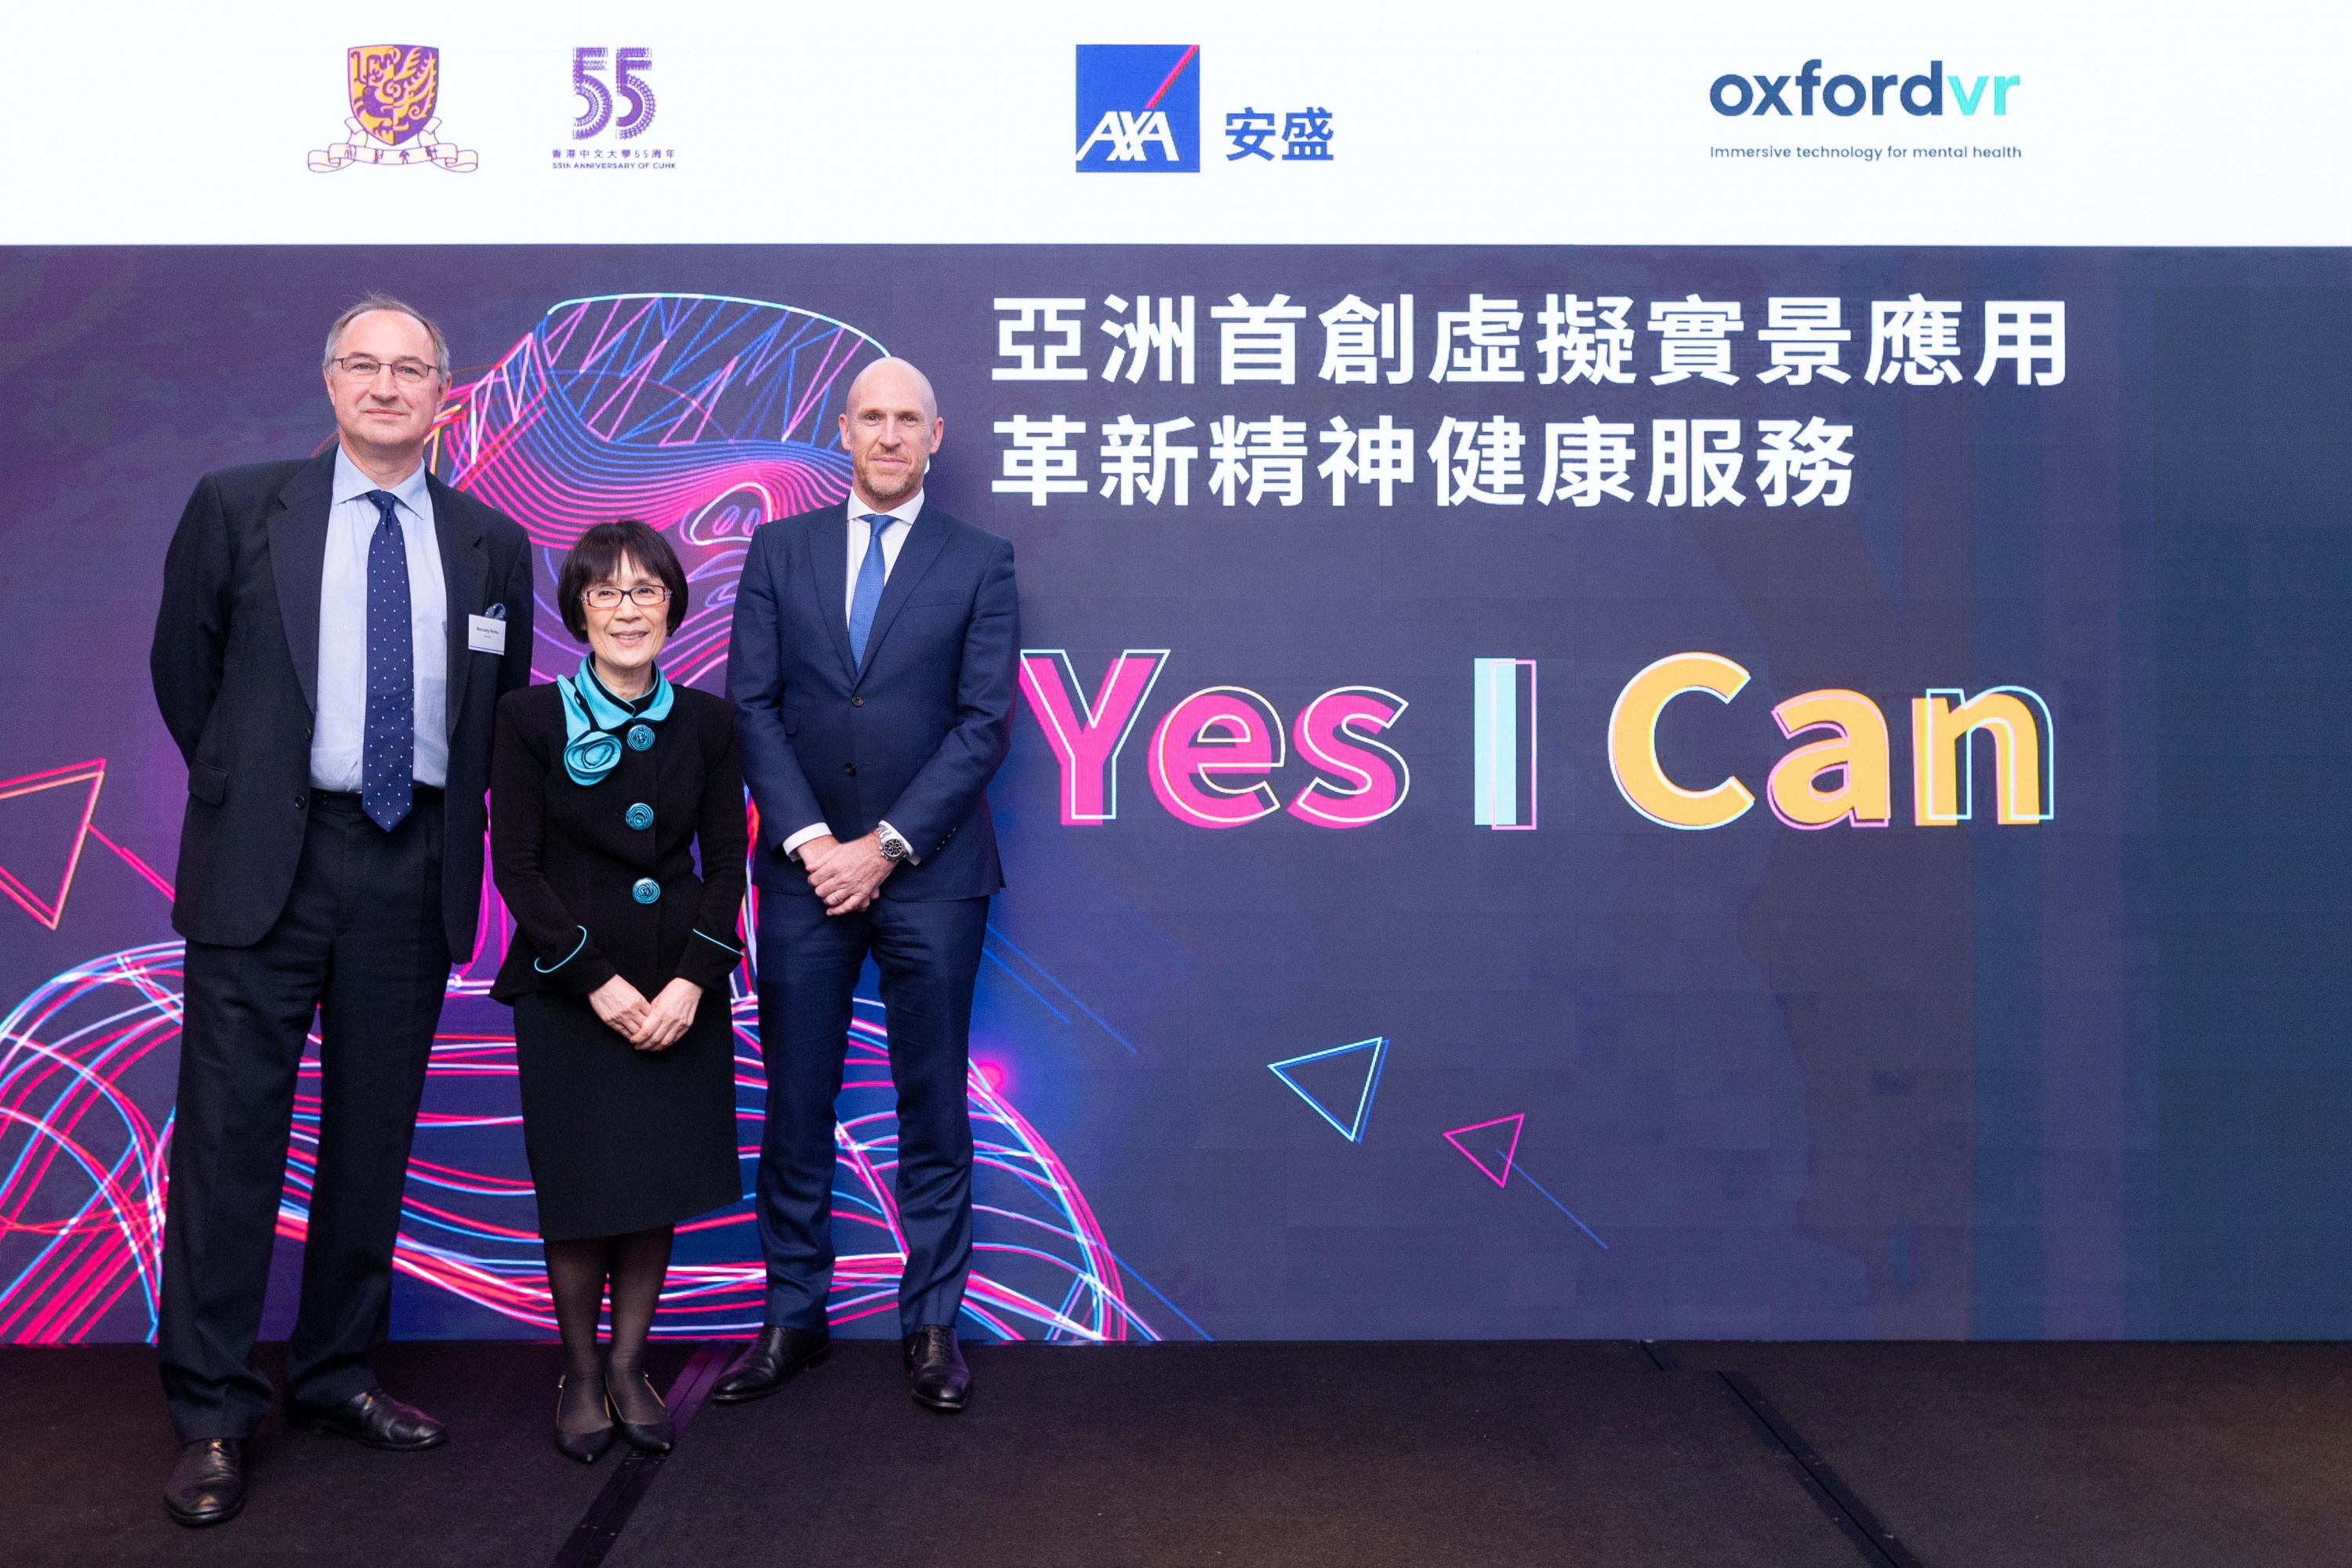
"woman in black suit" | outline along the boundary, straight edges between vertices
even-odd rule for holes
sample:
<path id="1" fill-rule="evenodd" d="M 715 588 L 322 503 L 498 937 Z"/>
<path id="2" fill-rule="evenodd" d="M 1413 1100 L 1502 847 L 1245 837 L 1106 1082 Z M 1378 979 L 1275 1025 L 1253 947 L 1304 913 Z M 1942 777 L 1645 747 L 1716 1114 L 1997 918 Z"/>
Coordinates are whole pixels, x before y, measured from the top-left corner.
<path id="1" fill-rule="evenodd" d="M 560 1384 L 555 1443 L 569 1457 L 592 1464 L 611 1443 L 614 1423 L 636 1447 L 666 1452 L 675 1429 L 641 1363 L 679 1220 L 737 1202 L 740 1194 L 729 973 L 741 959 L 737 923 L 745 885 L 746 816 L 730 710 L 725 700 L 668 683 L 656 657 L 688 609 L 688 584 L 671 546 L 645 523 L 626 521 L 589 528 L 562 566 L 557 596 L 567 626 L 591 648 L 575 675 L 512 692 L 500 702 L 492 771 L 491 843 L 496 884 L 520 927 L 490 994 L 513 1005 L 525 1137 L 566 1371 Z M 609 1283 L 610 1357 L 599 1365 L 596 1326 Z"/>

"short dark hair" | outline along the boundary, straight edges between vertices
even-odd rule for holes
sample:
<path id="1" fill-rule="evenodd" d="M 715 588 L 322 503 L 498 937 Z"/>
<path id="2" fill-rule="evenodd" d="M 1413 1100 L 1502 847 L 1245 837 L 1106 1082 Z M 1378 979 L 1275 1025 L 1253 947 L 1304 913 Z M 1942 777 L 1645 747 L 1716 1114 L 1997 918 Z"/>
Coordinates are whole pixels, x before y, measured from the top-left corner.
<path id="1" fill-rule="evenodd" d="M 624 519 L 591 526 L 571 548 L 559 572 L 557 593 L 564 625 L 577 641 L 587 641 L 587 629 L 582 595 L 589 587 L 615 579 L 625 561 L 634 562 L 641 572 L 657 576 L 669 589 L 666 631 L 675 634 L 685 618 L 689 602 L 686 574 L 671 545 L 658 531 L 636 519 Z"/>

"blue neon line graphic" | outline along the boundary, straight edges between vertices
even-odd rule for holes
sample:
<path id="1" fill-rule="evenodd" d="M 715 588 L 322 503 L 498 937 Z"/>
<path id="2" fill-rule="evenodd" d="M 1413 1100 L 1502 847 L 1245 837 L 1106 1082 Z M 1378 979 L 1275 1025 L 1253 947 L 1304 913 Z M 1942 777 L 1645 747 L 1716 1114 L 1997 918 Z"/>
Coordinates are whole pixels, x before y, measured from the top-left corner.
<path id="1" fill-rule="evenodd" d="M 1068 1024 L 1071 1020 L 1016 972 L 1004 963 L 1003 959 L 984 947 L 982 954 L 996 965 L 1064 1024 Z"/>
<path id="2" fill-rule="evenodd" d="M 1123 1258 L 1113 1251 L 1113 1259 L 1128 1275 L 1140 1284 L 1205 1341 L 1213 1341 L 1214 1337 L 1203 1329 Z"/>
<path id="3" fill-rule="evenodd" d="M 1139 1055 L 1139 1049 L 1111 1026 L 1034 959 L 1004 936 L 1001 931 L 992 923 L 986 927 L 987 933 L 1030 965 L 1042 977 L 1082 1013 L 1131 1055 Z"/>
<path id="4" fill-rule="evenodd" d="M 1360 1143 L 1368 1111 L 1375 1095 L 1390 1042 L 1387 1037 L 1378 1037 L 1268 1064 L 1269 1069 L 1290 1089 L 1351 1143 Z M 1353 1117 L 1352 1125 L 1344 1125 L 1283 1069 L 1368 1048 L 1371 1049 L 1372 1057 Z"/>
<path id="5" fill-rule="evenodd" d="M 663 301 L 685 301 L 740 305 L 768 310 L 790 310 L 793 313 L 806 316 L 871 342 L 887 355 L 887 347 L 870 334 L 823 313 L 796 307 L 782 307 L 773 302 L 741 297 L 692 293 L 619 293 L 607 295 L 580 297 L 557 302 L 545 313 L 551 316 L 569 306 L 635 300 Z"/>
<path id="6" fill-rule="evenodd" d="M 1524 1179 L 1549 1202 L 1574 1223 L 1591 1239 L 1605 1251 L 1609 1245 L 1601 1238 L 1578 1216 L 1531 1176 L 1521 1164 L 1510 1162 L 1510 1169 Z M 1498 1149 L 1494 1152 L 1507 1162 L 1509 1158 L 1503 1150 Z"/>

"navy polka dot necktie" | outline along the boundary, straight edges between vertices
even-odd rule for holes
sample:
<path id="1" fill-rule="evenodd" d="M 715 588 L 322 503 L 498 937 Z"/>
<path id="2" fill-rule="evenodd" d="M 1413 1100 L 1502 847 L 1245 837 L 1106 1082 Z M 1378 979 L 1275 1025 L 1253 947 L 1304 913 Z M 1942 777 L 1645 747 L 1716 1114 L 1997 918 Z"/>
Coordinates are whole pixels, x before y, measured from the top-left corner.
<path id="1" fill-rule="evenodd" d="M 397 497 L 378 489 L 364 495 L 378 510 L 381 520 L 369 546 L 367 564 L 367 678 L 361 793 L 363 813 L 388 833 L 411 811 L 413 798 L 415 737 L 415 696 L 410 584 L 403 531 L 397 515 Z"/>

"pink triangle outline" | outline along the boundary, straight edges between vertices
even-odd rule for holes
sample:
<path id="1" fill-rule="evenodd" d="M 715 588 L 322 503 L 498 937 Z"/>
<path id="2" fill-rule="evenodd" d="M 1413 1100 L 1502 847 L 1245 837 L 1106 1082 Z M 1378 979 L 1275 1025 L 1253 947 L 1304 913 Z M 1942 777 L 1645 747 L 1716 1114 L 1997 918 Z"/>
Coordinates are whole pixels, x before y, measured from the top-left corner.
<path id="1" fill-rule="evenodd" d="M 1526 1116 L 1523 1111 L 1445 1131 L 1442 1136 L 1500 1188 L 1507 1185 Z M 1477 1153 L 1461 1142 L 1461 1135 L 1499 1126 L 1507 1122 L 1511 1123 L 1513 1128 L 1508 1149 L 1505 1152 L 1502 1171 L 1498 1175 Z"/>
<path id="2" fill-rule="evenodd" d="M 0 865 L 0 891 L 52 931 L 58 929 L 66 902 L 75 879 L 82 852 L 90 833 L 95 807 L 105 779 L 106 759 L 98 759 L 0 781 L 0 801 L 81 783 L 91 786 L 68 850 L 67 863 L 53 902 L 43 899 L 19 878 Z"/>

